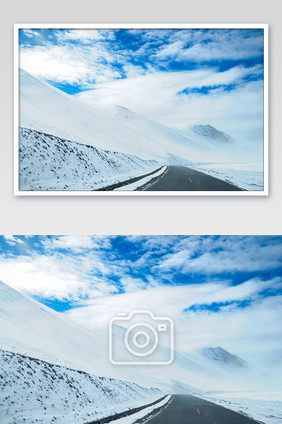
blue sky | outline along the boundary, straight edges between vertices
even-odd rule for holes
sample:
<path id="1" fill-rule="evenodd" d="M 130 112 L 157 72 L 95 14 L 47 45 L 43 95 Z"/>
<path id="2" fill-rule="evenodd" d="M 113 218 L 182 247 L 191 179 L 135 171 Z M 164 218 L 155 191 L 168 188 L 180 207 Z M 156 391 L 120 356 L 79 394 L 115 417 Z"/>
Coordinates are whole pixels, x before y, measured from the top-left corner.
<path id="1" fill-rule="evenodd" d="M 122 29 L 118 30 L 74 29 L 22 29 L 19 34 L 20 44 L 19 64 L 25 70 L 61 90 L 78 98 L 84 102 L 99 108 L 111 105 L 120 105 L 156 121 L 185 133 L 192 124 L 209 124 L 225 132 L 242 143 L 242 149 L 246 152 L 251 149 L 250 157 L 257 161 L 262 161 L 263 143 L 263 78 L 264 72 L 263 29 Z"/>
<path id="2" fill-rule="evenodd" d="M 120 313 L 128 314 L 133 310 L 148 309 L 156 316 L 166 316 L 174 319 L 177 349 L 186 353 L 202 346 L 220 346 L 254 363 L 281 365 L 282 333 L 281 321 L 282 301 L 282 236 L 89 236 L 0 236 L 0 280 L 23 293 L 59 312 L 70 317 L 82 325 L 97 330 L 106 331 L 110 319 Z"/>
<path id="3" fill-rule="evenodd" d="M 263 29 L 175 29 L 129 30 L 125 29 L 115 30 L 83 30 L 35 29 L 33 30 L 20 30 L 20 45 L 23 64 L 55 86 L 70 94 L 76 93 L 94 87 L 102 81 L 109 80 L 122 79 L 159 72 L 173 72 L 188 71 L 206 68 L 216 68 L 219 73 L 240 66 L 251 69 L 255 66 L 259 66 L 259 71 L 252 72 L 245 77 L 245 84 L 250 79 L 262 80 L 263 54 Z M 30 67 L 27 62 L 29 59 Z"/>
<path id="4" fill-rule="evenodd" d="M 218 311 L 229 306 L 236 308 L 246 308 L 253 304 L 282 294 L 281 274 L 282 266 L 282 238 L 269 236 L 92 236 L 0 236 L 0 279 L 15 288 L 58 311 L 63 311 L 87 305 L 98 299 L 126 293 L 140 292 L 156 288 L 215 285 L 220 293 L 224 290 L 236 287 L 236 297 L 223 298 L 220 294 L 218 300 L 213 296 L 202 301 L 201 296 L 187 306 L 187 310 L 205 310 Z"/>

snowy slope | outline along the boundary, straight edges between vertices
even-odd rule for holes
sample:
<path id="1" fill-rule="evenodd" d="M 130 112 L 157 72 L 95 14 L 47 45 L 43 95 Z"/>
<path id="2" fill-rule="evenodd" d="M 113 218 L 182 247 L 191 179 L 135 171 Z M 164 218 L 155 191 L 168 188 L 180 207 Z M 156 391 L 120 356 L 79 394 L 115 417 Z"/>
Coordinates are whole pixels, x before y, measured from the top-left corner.
<path id="1" fill-rule="evenodd" d="M 156 161 L 144 160 L 134 156 L 122 153 L 102 150 L 95 147 L 77 143 L 40 132 L 24 128 L 20 128 L 19 171 L 19 190 L 97 190 L 113 184 L 146 174 L 159 168 L 159 164 Z"/>
<path id="2" fill-rule="evenodd" d="M 143 140 L 145 146 L 153 152 L 153 156 L 159 159 L 162 159 L 172 152 L 182 155 L 185 157 L 190 157 L 193 153 L 193 149 L 197 148 L 197 144 L 192 139 L 187 137 L 176 130 L 165 126 L 159 123 L 141 115 L 125 107 L 117 105 L 113 106 L 109 105 L 102 105 L 100 111 L 106 116 L 115 121 L 117 120 L 125 126 L 130 128 L 137 133 L 139 138 Z"/>
<path id="3" fill-rule="evenodd" d="M 120 377 L 118 370 L 110 365 L 104 352 L 100 349 L 99 340 L 99 336 L 75 323 L 62 314 L 60 314 L 32 299 L 23 295 L 0 281 L 0 349 L 7 350 L 26 355 L 56 364 L 61 365 L 99 375 L 111 377 Z"/>
<path id="4" fill-rule="evenodd" d="M 188 377 L 183 376 L 183 367 L 176 370 L 170 367 L 165 370 L 161 367 L 114 366 L 110 363 L 108 357 L 108 330 L 107 325 L 103 327 L 96 326 L 90 329 L 86 328 L 75 322 L 67 316 L 56 312 L 34 300 L 23 295 L 0 281 L 0 349 L 11 351 L 56 364 L 87 372 L 93 374 L 108 377 L 112 377 L 134 382 L 146 387 L 160 387 L 167 391 L 171 389 L 171 380 L 184 379 Z M 121 329 L 119 337 L 123 336 L 125 330 Z"/>
<path id="5" fill-rule="evenodd" d="M 10 424 L 37 423 L 48 424 L 57 422 L 61 424 L 84 423 L 125 411 L 134 407 L 145 405 L 161 397 L 161 393 L 156 389 L 143 388 L 135 384 L 119 380 L 93 376 L 86 373 L 55 365 L 25 356 L 6 351 L 0 350 L 0 368 L 1 372 L 0 387 L 0 424 Z"/>
<path id="6" fill-rule="evenodd" d="M 165 154 L 173 150 L 184 153 L 191 142 L 188 138 L 169 128 L 142 117 L 129 111 L 118 108 L 112 113 L 84 103 L 73 96 L 68 95 L 20 69 L 20 79 L 19 83 L 20 91 L 20 126 L 53 135 L 68 140 L 92 146 L 97 148 L 130 154 L 145 159 L 158 159 Z"/>

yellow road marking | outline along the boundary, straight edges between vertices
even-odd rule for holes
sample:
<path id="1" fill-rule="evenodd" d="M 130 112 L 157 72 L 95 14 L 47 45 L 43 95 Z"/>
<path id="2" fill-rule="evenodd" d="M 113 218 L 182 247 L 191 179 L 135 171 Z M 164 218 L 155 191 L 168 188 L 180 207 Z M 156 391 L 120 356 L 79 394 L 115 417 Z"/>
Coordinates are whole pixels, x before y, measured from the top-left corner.
<path id="1" fill-rule="evenodd" d="M 196 409 L 198 414 L 200 414 L 200 410 L 198 409 Z"/>
<path id="2" fill-rule="evenodd" d="M 190 178 L 189 179 L 189 180 L 192 184 L 192 179 Z"/>

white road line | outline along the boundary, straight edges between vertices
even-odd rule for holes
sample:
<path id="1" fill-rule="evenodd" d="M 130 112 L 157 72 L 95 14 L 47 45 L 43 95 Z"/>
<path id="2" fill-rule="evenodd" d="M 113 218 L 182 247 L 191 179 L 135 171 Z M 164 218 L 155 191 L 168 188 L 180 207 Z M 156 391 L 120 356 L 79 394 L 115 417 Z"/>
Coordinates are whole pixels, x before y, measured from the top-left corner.
<path id="1" fill-rule="evenodd" d="M 154 418 L 162 412 L 171 404 L 174 397 L 174 395 L 171 395 L 171 397 L 163 409 L 162 409 L 157 413 L 151 417 L 147 419 L 148 420 L 142 422 L 142 424 L 144 424 L 148 422 Z"/>
<path id="2" fill-rule="evenodd" d="M 162 174 L 161 174 L 157 180 L 150 184 L 145 186 L 141 191 L 147 190 L 147 189 L 155 184 L 164 176 L 165 176 L 168 171 L 168 165 Z M 153 176 L 152 177 L 153 179 Z"/>

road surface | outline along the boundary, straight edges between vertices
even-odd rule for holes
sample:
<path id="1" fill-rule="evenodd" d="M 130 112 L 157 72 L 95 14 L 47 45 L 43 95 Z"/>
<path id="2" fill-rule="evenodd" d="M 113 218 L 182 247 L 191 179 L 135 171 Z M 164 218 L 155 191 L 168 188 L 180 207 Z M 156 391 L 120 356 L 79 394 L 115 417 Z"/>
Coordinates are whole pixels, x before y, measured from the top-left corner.
<path id="1" fill-rule="evenodd" d="M 150 424 L 255 424 L 257 421 L 223 407 L 190 395 L 174 395 L 170 404 L 158 414 L 144 422 Z"/>
<path id="2" fill-rule="evenodd" d="M 243 190 L 226 182 L 218 179 L 209 175 L 203 173 L 184 166 L 168 166 L 167 171 L 154 182 L 152 184 L 148 183 L 149 184 L 141 189 L 149 191 L 240 191 Z"/>

